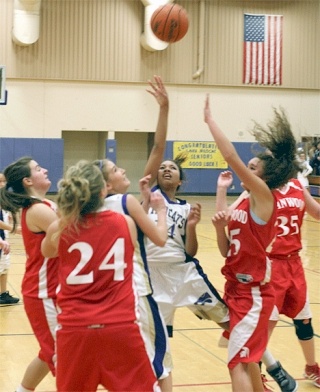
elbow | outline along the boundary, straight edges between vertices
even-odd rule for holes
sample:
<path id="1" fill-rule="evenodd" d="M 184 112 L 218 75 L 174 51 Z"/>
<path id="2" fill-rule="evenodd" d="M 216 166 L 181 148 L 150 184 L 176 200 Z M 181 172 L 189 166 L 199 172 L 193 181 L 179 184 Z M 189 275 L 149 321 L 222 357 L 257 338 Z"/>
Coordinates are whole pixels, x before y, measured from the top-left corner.
<path id="1" fill-rule="evenodd" d="M 160 247 L 164 247 L 167 241 L 167 236 L 164 238 L 157 238 L 157 239 L 153 241 L 155 245 Z"/>
<path id="2" fill-rule="evenodd" d="M 165 239 L 161 239 L 159 242 L 158 246 L 163 247 L 164 247 L 167 241 L 167 237 L 166 235 Z"/>
<path id="3" fill-rule="evenodd" d="M 194 258 L 197 253 L 198 247 L 190 249 L 186 249 L 186 254 L 191 257 Z"/>

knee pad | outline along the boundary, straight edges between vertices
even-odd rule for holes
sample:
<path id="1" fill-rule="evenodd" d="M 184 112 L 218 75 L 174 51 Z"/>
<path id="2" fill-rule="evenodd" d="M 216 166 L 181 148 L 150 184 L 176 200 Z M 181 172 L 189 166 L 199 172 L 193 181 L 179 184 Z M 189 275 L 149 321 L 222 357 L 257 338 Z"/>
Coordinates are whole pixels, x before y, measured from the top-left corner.
<path id="1" fill-rule="evenodd" d="M 310 340 L 313 338 L 314 334 L 313 330 L 312 323 L 311 324 L 312 318 L 305 320 L 293 320 L 296 334 L 299 340 L 305 341 Z M 305 321 L 308 321 L 306 324 Z"/>

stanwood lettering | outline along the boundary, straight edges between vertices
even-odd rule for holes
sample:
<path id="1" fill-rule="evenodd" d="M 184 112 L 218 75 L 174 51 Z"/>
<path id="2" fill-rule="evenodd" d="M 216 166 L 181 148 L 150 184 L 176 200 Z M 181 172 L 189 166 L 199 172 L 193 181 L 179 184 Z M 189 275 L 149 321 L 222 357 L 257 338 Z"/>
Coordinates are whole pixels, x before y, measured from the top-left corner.
<path id="1" fill-rule="evenodd" d="M 248 215 L 246 211 L 242 210 L 240 210 L 234 209 L 231 215 L 231 219 L 235 221 L 237 221 L 244 224 L 246 223 L 248 219 Z"/>
<path id="2" fill-rule="evenodd" d="M 298 208 L 301 210 L 304 208 L 305 204 L 306 203 L 302 200 L 298 198 L 297 198 L 287 197 L 289 198 L 284 198 L 278 201 L 277 202 L 277 209 L 281 209 L 287 207 L 291 207 Z"/>

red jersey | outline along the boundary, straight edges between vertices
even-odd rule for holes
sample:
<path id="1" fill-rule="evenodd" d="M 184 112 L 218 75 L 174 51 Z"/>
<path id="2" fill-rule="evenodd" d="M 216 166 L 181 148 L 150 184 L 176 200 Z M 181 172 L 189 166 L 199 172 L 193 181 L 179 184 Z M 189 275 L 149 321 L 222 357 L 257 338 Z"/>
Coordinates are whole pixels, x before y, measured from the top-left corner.
<path id="1" fill-rule="evenodd" d="M 27 259 L 25 272 L 22 283 L 22 294 L 29 297 L 45 299 L 48 298 L 56 298 L 56 291 L 58 284 L 58 258 L 45 258 L 41 253 L 41 243 L 46 234 L 45 232 L 33 232 L 28 229 L 26 222 L 26 213 L 31 206 L 22 209 L 21 224 L 24 247 L 26 252 Z M 42 202 L 55 211 L 56 205 L 48 200 L 47 200 Z"/>
<path id="2" fill-rule="evenodd" d="M 133 259 L 134 247 L 126 220 L 123 215 L 108 210 L 85 216 L 85 223 L 80 227 L 78 232 L 65 229 L 62 234 L 59 243 L 59 255 L 60 259 L 59 274 L 60 289 L 57 295 L 57 303 L 59 311 L 58 322 L 64 327 L 79 327 L 127 322 L 132 322 L 137 319 L 136 310 L 137 303 L 133 282 Z"/>
<path id="3" fill-rule="evenodd" d="M 301 239 L 301 228 L 305 211 L 304 191 L 298 179 L 291 179 L 283 188 L 274 190 L 273 193 L 276 199 L 277 215 L 277 230 L 276 239 L 272 246 L 270 253 L 270 257 L 284 256 L 288 256 L 292 254 L 297 253 L 301 250 L 302 246 Z"/>
<path id="4" fill-rule="evenodd" d="M 276 206 L 269 220 L 266 224 L 259 224 L 251 217 L 249 198 L 245 198 L 236 209 L 232 211 L 231 219 L 228 225 L 230 247 L 227 256 L 225 265 L 221 271 L 228 281 L 239 282 L 245 284 L 250 284 L 265 283 L 270 281 L 271 265 L 266 253 L 267 248 L 275 237 L 276 231 L 275 225 L 276 221 Z"/>

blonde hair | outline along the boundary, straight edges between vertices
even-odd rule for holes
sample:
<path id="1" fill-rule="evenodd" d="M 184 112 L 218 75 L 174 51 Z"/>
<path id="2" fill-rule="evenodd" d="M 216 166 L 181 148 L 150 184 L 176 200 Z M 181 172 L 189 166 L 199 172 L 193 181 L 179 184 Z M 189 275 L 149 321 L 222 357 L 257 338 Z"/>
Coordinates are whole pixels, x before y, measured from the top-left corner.
<path id="1" fill-rule="evenodd" d="M 59 210 L 60 220 L 60 233 L 67 225 L 77 231 L 79 225 L 84 223 L 84 215 L 98 210 L 103 204 L 103 200 L 101 196 L 101 192 L 106 185 L 101 172 L 97 166 L 90 162 L 86 161 L 80 161 L 75 165 L 70 167 L 66 172 L 63 179 L 60 180 L 58 184 L 58 195 L 57 202 Z"/>

